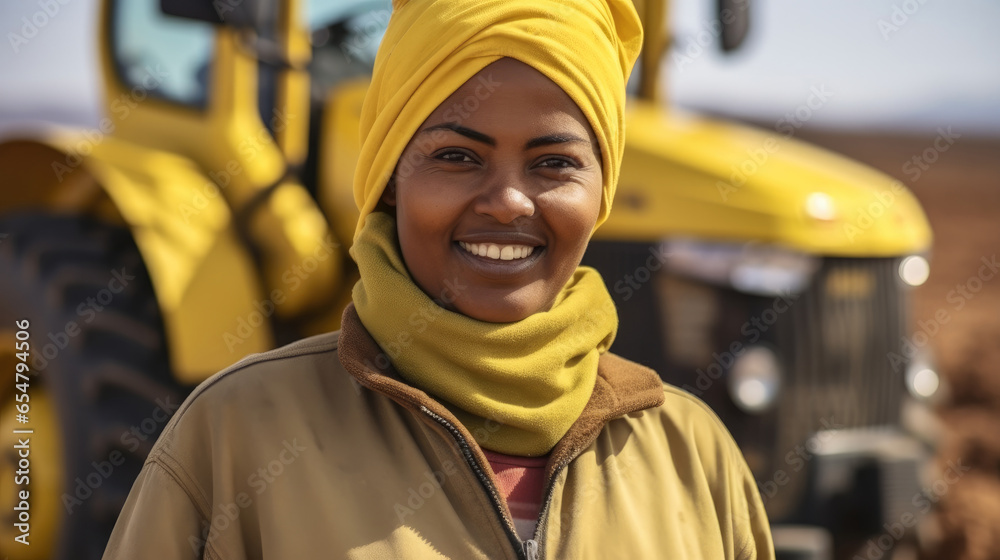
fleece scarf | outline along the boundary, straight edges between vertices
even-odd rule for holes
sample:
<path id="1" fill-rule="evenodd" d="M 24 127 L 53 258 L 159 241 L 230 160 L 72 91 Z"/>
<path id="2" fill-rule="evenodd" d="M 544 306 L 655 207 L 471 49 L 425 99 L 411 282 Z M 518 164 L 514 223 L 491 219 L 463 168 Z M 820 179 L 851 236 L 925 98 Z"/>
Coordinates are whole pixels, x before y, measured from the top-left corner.
<path id="1" fill-rule="evenodd" d="M 487 323 L 449 310 L 423 292 L 411 278 L 399 251 L 394 217 L 382 212 L 371 213 L 351 251 L 359 267 L 361 279 L 353 289 L 353 301 L 360 320 L 384 353 L 378 358 L 390 362 L 406 381 L 440 399 L 464 425 L 483 448 L 510 455 L 535 456 L 547 454 L 577 420 L 591 396 L 596 380 L 598 359 L 613 343 L 618 321 L 615 306 L 599 274 L 591 268 L 579 267 L 548 311 L 539 312 L 515 323 Z"/>

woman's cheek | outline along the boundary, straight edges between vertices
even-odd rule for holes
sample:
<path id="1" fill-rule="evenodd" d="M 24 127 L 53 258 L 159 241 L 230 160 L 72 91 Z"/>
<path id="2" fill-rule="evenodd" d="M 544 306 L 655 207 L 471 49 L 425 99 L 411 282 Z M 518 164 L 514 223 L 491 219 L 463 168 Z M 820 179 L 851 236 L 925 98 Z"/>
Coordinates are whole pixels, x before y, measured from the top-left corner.
<path id="1" fill-rule="evenodd" d="M 536 200 L 537 207 L 546 217 L 553 229 L 565 235 L 572 235 L 576 232 L 584 232 L 584 236 L 588 237 L 596 223 L 600 210 L 602 192 L 599 187 L 595 190 L 592 185 L 578 184 L 569 184 L 562 187 L 550 190 L 538 196 Z"/>
<path id="2" fill-rule="evenodd" d="M 446 224 L 456 219 L 457 214 L 461 208 L 461 188 L 457 188 L 446 181 L 436 180 L 423 180 L 410 183 L 404 195 L 405 199 L 400 201 L 400 206 L 405 206 L 404 213 L 408 216 L 408 221 L 421 230 L 426 231 L 439 224 Z"/>

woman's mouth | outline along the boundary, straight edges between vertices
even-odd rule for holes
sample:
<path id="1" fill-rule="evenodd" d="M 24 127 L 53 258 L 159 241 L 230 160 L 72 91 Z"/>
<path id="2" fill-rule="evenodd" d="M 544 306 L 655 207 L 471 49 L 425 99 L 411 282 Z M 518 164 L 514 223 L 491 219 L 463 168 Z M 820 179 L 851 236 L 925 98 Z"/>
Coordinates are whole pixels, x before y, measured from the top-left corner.
<path id="1" fill-rule="evenodd" d="M 510 244 L 501 245 L 489 243 L 467 243 L 459 240 L 460 247 L 470 254 L 495 260 L 501 260 L 506 261 L 524 259 L 531 255 L 534 251 L 535 247 L 526 245 Z"/>
<path id="2" fill-rule="evenodd" d="M 519 244 L 482 242 L 476 243 L 458 241 L 453 244 L 455 250 L 469 267 L 479 275 L 491 281 L 512 281 L 521 278 L 536 266 L 545 252 L 545 246 L 538 246 Z"/>

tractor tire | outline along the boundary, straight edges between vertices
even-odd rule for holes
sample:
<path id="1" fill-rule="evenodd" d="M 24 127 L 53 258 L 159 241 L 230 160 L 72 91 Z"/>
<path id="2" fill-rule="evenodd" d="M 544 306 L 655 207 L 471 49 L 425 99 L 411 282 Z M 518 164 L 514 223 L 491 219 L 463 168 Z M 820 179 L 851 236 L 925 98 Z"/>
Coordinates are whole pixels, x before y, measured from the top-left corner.
<path id="1" fill-rule="evenodd" d="M 57 496 L 59 504 L 47 509 L 56 519 L 54 535 L 32 534 L 32 545 L 52 544 L 51 558 L 100 559 L 119 513 L 153 443 L 191 389 L 176 382 L 172 376 L 161 315 L 149 275 L 129 230 L 85 216 L 39 212 L 0 216 L 0 274 L 0 332 L 14 330 L 15 321 L 29 320 L 31 380 L 29 393 L 39 393 L 38 404 L 50 401 L 56 433 L 33 433 L 34 446 L 59 440 L 57 457 L 32 456 L 33 468 L 58 472 L 56 492 L 36 486 L 31 495 Z M 32 504 L 33 511 L 43 511 L 52 504 Z M 14 554 L 32 554 L 13 549 Z M 13 341 L 1 343 L 13 347 Z"/>

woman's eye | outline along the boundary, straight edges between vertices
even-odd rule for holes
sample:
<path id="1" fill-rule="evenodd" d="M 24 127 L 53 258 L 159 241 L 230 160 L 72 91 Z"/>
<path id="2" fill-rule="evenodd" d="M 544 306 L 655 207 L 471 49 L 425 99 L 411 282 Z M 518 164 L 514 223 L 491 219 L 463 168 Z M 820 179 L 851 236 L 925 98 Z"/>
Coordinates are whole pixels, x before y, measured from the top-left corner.
<path id="1" fill-rule="evenodd" d="M 471 156 L 463 152 L 453 151 L 445 152 L 437 155 L 436 158 L 444 161 L 456 163 L 473 163 L 474 161 Z"/>
<path id="2" fill-rule="evenodd" d="M 551 158 L 548 158 L 539 163 L 539 167 L 545 167 L 561 169 L 578 167 L 575 162 L 566 158 L 558 157 Z"/>

